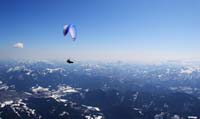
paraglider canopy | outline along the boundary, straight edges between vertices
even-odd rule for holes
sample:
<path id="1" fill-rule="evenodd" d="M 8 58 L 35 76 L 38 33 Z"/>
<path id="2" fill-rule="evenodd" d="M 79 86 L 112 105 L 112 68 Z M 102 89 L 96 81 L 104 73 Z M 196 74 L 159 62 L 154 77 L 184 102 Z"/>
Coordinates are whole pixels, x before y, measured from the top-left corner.
<path id="1" fill-rule="evenodd" d="M 68 33 L 69 33 L 71 37 L 73 40 L 74 41 L 75 41 L 77 37 L 77 33 L 76 26 L 72 24 L 68 24 L 70 25 L 65 25 L 64 28 L 63 33 L 65 37 Z"/>

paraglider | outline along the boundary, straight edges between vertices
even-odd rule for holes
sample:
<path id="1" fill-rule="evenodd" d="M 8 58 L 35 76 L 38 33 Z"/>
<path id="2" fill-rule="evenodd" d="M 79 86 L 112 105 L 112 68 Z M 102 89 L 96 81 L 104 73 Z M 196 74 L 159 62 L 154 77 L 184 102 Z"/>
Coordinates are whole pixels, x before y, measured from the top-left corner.
<path id="1" fill-rule="evenodd" d="M 70 64 L 75 63 L 69 59 L 66 61 L 66 62 Z"/>
<path id="2" fill-rule="evenodd" d="M 70 25 L 66 25 L 64 26 L 63 35 L 65 36 L 69 33 L 71 37 L 73 40 L 74 41 L 75 41 L 77 37 L 77 33 L 76 26 L 72 24 L 68 24 Z"/>
<path id="3" fill-rule="evenodd" d="M 73 41 L 75 41 L 77 37 L 77 33 L 76 26 L 72 24 L 69 24 L 64 26 L 63 35 L 66 36 L 67 34 L 71 34 L 70 35 Z M 75 63 L 69 59 L 66 61 L 69 65 L 70 64 Z"/>

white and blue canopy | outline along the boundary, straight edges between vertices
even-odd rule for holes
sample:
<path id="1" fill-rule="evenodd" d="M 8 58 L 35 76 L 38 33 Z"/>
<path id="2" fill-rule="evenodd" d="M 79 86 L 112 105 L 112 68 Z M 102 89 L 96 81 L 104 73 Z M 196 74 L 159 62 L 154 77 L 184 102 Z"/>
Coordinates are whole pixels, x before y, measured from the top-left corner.
<path id="1" fill-rule="evenodd" d="M 68 33 L 69 33 L 71 37 L 73 40 L 74 42 L 76 40 L 77 36 L 77 31 L 75 25 L 71 24 L 67 25 L 65 25 L 64 28 L 63 33 L 65 37 Z"/>

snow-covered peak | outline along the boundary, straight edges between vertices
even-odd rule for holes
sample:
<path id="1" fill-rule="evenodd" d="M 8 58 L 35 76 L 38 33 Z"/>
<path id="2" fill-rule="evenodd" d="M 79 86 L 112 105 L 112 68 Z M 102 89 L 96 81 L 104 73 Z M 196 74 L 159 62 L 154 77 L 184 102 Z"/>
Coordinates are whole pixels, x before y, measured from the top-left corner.
<path id="1" fill-rule="evenodd" d="M 9 101 L 4 101 L 4 102 L 0 104 L 1 106 L 0 107 L 2 108 L 8 105 L 10 105 L 14 102 L 11 100 L 7 100 Z"/>
<path id="2" fill-rule="evenodd" d="M 64 72 L 65 70 L 66 69 L 60 68 L 53 68 L 55 69 L 51 68 L 47 68 L 46 70 L 50 73 L 59 72 Z"/>
<path id="3" fill-rule="evenodd" d="M 195 71 L 200 72 L 200 66 L 190 66 L 186 67 L 182 69 L 181 69 L 180 73 L 185 74 L 191 74 Z"/>
<path id="4" fill-rule="evenodd" d="M 37 93 L 35 94 L 43 92 L 48 92 L 50 90 L 48 88 L 44 88 L 40 86 L 36 87 L 32 87 L 32 92 Z"/>

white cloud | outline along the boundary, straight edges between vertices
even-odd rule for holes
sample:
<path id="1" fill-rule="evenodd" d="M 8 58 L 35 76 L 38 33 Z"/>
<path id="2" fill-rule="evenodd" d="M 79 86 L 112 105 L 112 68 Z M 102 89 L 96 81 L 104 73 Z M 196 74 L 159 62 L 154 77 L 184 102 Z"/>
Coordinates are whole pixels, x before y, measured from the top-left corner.
<path id="1" fill-rule="evenodd" d="M 22 43 L 17 43 L 13 45 L 13 47 L 18 48 L 24 48 L 24 44 Z"/>

